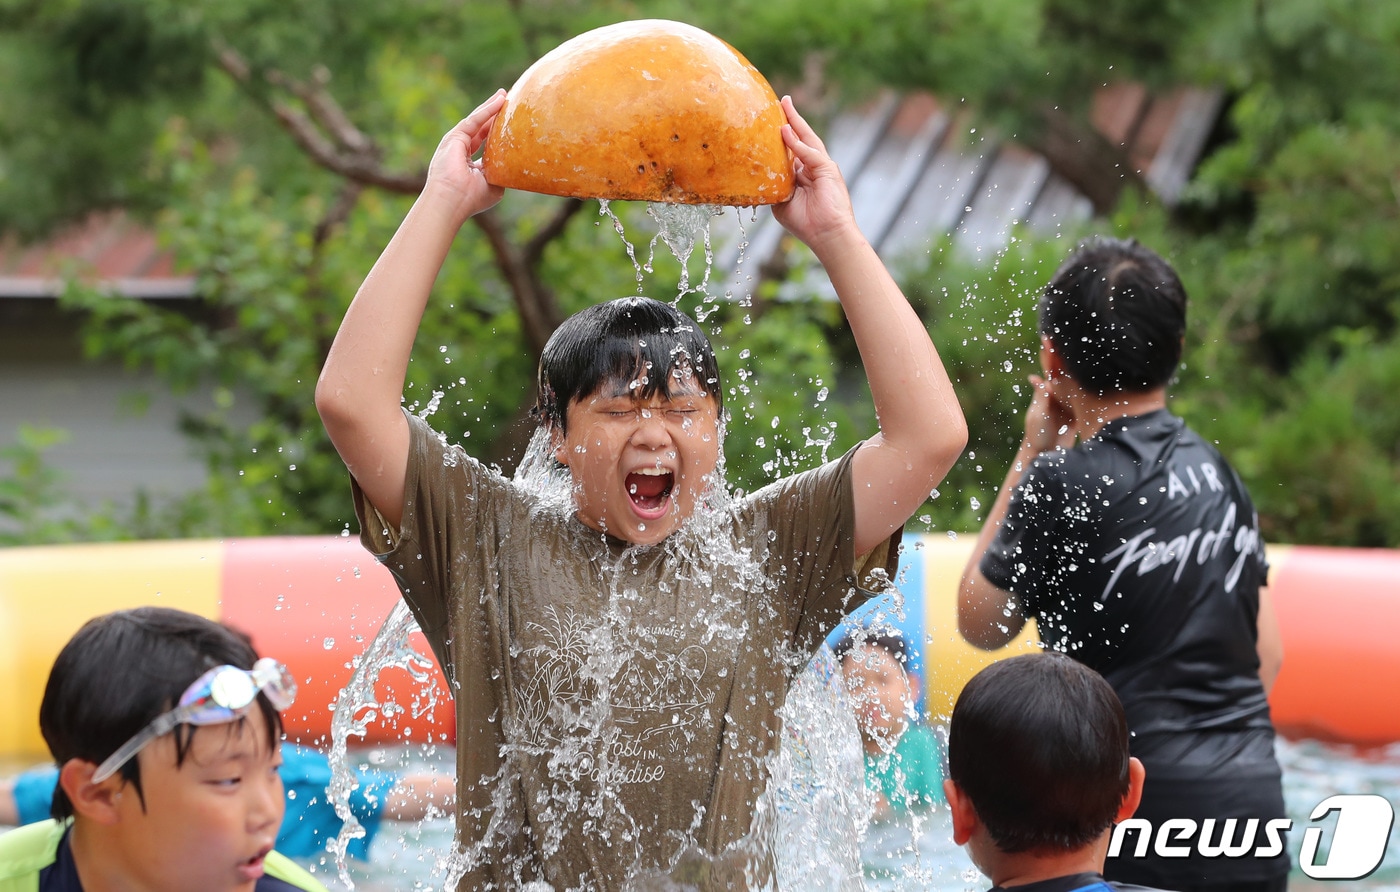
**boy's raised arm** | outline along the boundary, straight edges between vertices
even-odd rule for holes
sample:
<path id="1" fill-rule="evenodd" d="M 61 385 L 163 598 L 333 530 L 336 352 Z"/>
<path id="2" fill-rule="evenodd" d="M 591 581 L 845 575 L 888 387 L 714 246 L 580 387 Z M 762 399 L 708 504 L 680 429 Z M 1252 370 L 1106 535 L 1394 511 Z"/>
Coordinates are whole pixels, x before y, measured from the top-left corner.
<path id="1" fill-rule="evenodd" d="M 855 456 L 853 466 L 856 524 L 854 539 L 858 555 L 875 547 L 908 519 L 946 474 L 966 446 L 967 428 L 950 380 L 925 329 L 877 254 L 858 229 L 845 183 L 820 139 L 785 97 L 782 102 L 789 122 L 783 129 L 784 140 L 795 156 L 796 189 L 790 201 L 773 207 L 779 223 L 810 247 L 827 272 L 847 316 L 865 368 L 880 425 L 879 433 L 864 443 Z"/>
<path id="2" fill-rule="evenodd" d="M 354 297 L 332 344 L 315 390 L 316 406 L 334 446 L 371 503 L 396 528 L 401 520 L 409 447 L 408 427 L 400 408 L 411 349 L 436 276 L 459 229 L 468 218 L 496 204 L 503 191 L 487 183 L 478 162 L 472 160 L 506 99 L 501 89 L 444 136 L 433 157 L 424 189 Z"/>

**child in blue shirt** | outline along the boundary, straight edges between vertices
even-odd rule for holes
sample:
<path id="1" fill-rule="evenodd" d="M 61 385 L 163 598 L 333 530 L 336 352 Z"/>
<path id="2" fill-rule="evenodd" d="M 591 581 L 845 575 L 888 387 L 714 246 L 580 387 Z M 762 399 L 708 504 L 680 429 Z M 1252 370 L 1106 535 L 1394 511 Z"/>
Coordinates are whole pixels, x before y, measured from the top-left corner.
<path id="1" fill-rule="evenodd" d="M 878 819 L 907 808 L 934 805 L 942 802 L 942 758 L 934 731 L 918 719 L 915 708 L 919 695 L 919 679 L 908 670 L 907 645 L 899 633 L 859 628 L 844 635 L 833 649 L 845 679 L 847 692 L 855 708 L 865 753 L 867 785 L 878 795 L 874 816 Z"/>

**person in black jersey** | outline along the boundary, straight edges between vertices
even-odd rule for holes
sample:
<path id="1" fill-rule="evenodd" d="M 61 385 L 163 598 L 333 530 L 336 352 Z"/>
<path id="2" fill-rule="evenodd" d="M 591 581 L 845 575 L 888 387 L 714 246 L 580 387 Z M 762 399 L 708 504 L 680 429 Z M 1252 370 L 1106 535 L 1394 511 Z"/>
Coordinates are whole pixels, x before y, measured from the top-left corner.
<path id="1" fill-rule="evenodd" d="M 995 884 L 991 892 L 1100 892 L 1138 890 L 1146 887 L 1106 881 L 1101 873 L 1114 824 L 1133 815 L 1142 792 L 1145 768 L 1129 751 L 1129 735 L 1123 708 L 1109 684 L 1096 672 L 1060 653 L 1024 654 L 993 663 L 974 675 L 959 695 L 949 723 L 949 777 L 944 783 L 956 843 L 965 847 L 973 863 Z"/>
<path id="2" fill-rule="evenodd" d="M 1237 848 L 1245 833 L 1285 814 L 1267 694 L 1283 658 L 1277 625 L 1265 588 L 1268 570 L 1253 504 L 1241 481 L 1221 454 L 1166 408 L 1166 391 L 1182 356 L 1187 297 L 1175 272 L 1164 259 L 1132 240 L 1094 239 L 1081 244 L 1045 287 L 1038 309 L 1043 375 L 1032 375 L 1033 397 L 1026 414 L 1024 438 L 960 581 L 959 627 L 964 639 L 990 650 L 1007 642 L 1034 616 L 1044 643 L 1103 673 L 1122 701 L 1133 736 L 1132 751 L 1147 766 L 1148 778 L 1139 815 L 1157 826 L 1170 818 L 1213 819 L 1207 850 L 1220 846 L 1222 829 L 1232 827 Z M 1189 858 L 1110 857 L 1105 876 L 1180 889 L 1273 892 L 1286 888 L 1289 863 L 1285 852 L 1206 857 L 1193 839 Z"/>

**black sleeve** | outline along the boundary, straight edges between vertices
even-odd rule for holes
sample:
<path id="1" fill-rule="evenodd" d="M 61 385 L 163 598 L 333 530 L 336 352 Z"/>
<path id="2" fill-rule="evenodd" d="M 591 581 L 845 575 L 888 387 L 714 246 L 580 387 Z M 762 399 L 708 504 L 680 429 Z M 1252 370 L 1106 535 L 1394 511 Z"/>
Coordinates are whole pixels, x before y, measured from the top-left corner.
<path id="1" fill-rule="evenodd" d="M 1036 458 L 1012 491 L 1005 520 L 979 563 L 979 569 L 988 582 L 1014 595 L 1024 615 L 1031 618 L 1038 613 L 1053 570 L 1054 545 L 1061 537 L 1066 512 L 1071 510 L 1061 471 L 1061 454 L 1047 453 Z"/>

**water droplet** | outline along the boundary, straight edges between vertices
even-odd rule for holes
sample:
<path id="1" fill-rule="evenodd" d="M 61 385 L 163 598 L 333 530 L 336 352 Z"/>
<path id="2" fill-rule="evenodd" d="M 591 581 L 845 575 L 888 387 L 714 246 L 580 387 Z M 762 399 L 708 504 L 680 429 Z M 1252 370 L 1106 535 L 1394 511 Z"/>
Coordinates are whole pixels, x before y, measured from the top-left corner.
<path id="1" fill-rule="evenodd" d="M 335 639 L 332 637 L 326 637 L 323 641 L 323 648 L 328 651 L 333 649 L 335 645 Z"/>

